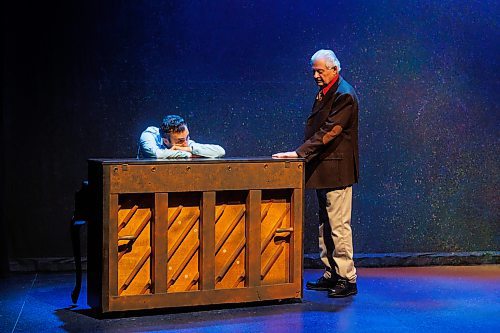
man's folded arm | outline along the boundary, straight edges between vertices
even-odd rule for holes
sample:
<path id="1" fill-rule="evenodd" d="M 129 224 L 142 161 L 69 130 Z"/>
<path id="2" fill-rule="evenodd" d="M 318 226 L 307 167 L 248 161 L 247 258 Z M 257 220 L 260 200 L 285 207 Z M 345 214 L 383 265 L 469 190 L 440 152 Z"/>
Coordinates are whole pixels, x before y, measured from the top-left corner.
<path id="1" fill-rule="evenodd" d="M 160 159 L 179 158 L 189 158 L 193 155 L 190 153 L 185 151 L 179 150 L 166 149 L 162 149 L 158 148 L 155 153 L 156 157 L 156 158 Z"/>
<path id="2" fill-rule="evenodd" d="M 140 140 L 140 149 L 142 154 L 142 158 L 155 158 L 159 159 L 178 158 L 187 158 L 191 157 L 191 153 L 183 151 L 177 150 L 165 149 L 159 148 L 154 135 L 151 133 L 146 132 L 141 135 Z"/>
<path id="3" fill-rule="evenodd" d="M 225 151 L 221 146 L 212 144 L 204 144 L 196 143 L 195 141 L 191 140 L 189 146 L 190 146 L 192 150 L 192 154 L 194 155 L 211 158 L 217 158 L 222 157 L 225 155 Z"/>

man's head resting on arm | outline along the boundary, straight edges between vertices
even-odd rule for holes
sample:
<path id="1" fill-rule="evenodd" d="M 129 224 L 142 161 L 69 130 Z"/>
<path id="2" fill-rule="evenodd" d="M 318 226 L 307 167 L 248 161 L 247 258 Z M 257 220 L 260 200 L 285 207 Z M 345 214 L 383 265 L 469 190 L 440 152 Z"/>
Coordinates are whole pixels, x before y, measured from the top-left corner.
<path id="1" fill-rule="evenodd" d="M 189 141 L 189 132 L 187 124 L 183 118 L 177 115 L 168 115 L 163 118 L 162 124 L 160 126 L 160 133 L 164 143 L 168 148 L 174 147 L 188 147 Z"/>
<path id="2" fill-rule="evenodd" d="M 190 139 L 190 133 L 186 122 L 181 116 L 175 115 L 166 115 L 158 127 L 150 126 L 142 132 L 139 141 L 138 158 L 154 158 L 161 159 L 198 157 L 215 158 L 221 157 L 225 155 L 225 151 L 221 146 L 212 144 L 202 144 Z"/>

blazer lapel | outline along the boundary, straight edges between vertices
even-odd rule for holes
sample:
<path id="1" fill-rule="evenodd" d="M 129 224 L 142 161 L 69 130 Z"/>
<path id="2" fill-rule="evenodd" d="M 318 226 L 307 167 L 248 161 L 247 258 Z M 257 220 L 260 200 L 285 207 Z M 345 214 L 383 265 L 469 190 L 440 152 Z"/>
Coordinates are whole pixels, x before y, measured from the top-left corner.
<path id="1" fill-rule="evenodd" d="M 343 79 L 340 75 L 337 81 L 328 91 L 321 101 L 315 99 L 315 102 L 314 102 L 312 111 L 308 118 L 309 119 L 316 115 L 319 111 L 323 110 L 323 105 L 333 97 L 339 86 L 341 81 Z"/>

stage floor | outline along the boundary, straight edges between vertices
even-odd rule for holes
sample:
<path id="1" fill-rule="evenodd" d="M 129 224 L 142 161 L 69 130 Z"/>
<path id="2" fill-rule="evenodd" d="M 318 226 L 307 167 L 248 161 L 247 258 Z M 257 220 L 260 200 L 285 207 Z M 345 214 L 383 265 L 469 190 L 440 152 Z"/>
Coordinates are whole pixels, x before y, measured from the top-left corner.
<path id="1" fill-rule="evenodd" d="M 312 332 L 316 333 L 333 332 L 483 332 L 500 332 L 500 265 L 483 265 L 479 266 L 446 266 L 391 268 L 358 268 L 358 296 L 341 299 L 328 299 L 325 292 L 305 291 L 303 301 L 299 303 L 288 302 L 230 306 L 209 309 L 205 308 L 190 312 L 184 310 L 140 313 L 103 319 L 94 318 L 86 305 L 85 280 L 77 307 L 71 307 L 70 293 L 74 283 L 74 273 L 38 273 L 12 274 L 7 278 L 0 279 L 0 332 L 214 332 L 218 333 L 251 332 Z M 304 281 L 315 279 L 321 274 L 321 270 L 308 270 L 304 272 Z"/>

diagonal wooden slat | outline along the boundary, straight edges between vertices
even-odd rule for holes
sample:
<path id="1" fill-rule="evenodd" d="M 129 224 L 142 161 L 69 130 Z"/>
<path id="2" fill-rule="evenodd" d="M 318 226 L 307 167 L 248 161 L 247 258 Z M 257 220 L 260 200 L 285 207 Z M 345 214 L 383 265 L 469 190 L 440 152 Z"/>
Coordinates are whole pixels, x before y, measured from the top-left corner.
<path id="1" fill-rule="evenodd" d="M 261 222 L 263 222 L 267 216 L 270 209 L 272 205 L 272 202 L 271 202 L 265 206 L 261 213 Z"/>
<path id="2" fill-rule="evenodd" d="M 196 272 L 195 276 L 193 278 L 190 283 L 186 288 L 185 291 L 187 291 L 191 290 L 192 287 L 198 282 L 199 278 L 199 272 Z"/>
<path id="3" fill-rule="evenodd" d="M 261 279 L 264 279 L 267 274 L 271 268 L 277 260 L 283 251 L 284 250 L 284 246 L 283 243 L 281 243 L 265 265 L 261 273 Z"/>
<path id="4" fill-rule="evenodd" d="M 181 205 L 177 207 L 173 213 L 168 219 L 168 228 L 172 227 L 171 226 L 180 214 L 183 208 L 183 206 Z"/>
<path id="5" fill-rule="evenodd" d="M 200 216 L 200 211 L 196 211 L 192 218 L 189 220 L 187 225 L 179 236 L 175 242 L 168 251 L 168 259 L 172 258 L 172 257 L 178 249 L 179 247 L 185 239 L 188 234 L 194 225 L 198 220 Z"/>
<path id="6" fill-rule="evenodd" d="M 224 277 L 228 271 L 231 266 L 234 262 L 245 246 L 246 240 L 244 237 L 243 239 L 241 239 L 235 250 L 225 263 L 221 269 L 219 273 L 216 278 L 216 283 L 219 283 Z"/>
<path id="7" fill-rule="evenodd" d="M 151 285 L 152 285 L 151 279 L 144 285 L 145 286 L 141 289 L 140 294 L 146 294 L 147 291 L 151 289 Z"/>
<path id="8" fill-rule="evenodd" d="M 126 290 L 132 281 L 143 266 L 149 258 L 151 253 L 151 248 L 147 248 L 146 252 L 145 252 L 141 258 L 134 267 L 133 269 L 123 284 L 120 288 L 119 293 L 120 294 L 125 290 Z"/>
<path id="9" fill-rule="evenodd" d="M 184 258 L 182 262 L 181 262 L 169 281 L 167 285 L 167 289 L 168 288 L 173 285 L 178 278 L 182 272 L 186 267 L 199 248 L 199 240 L 196 240 L 195 244 L 194 244 Z"/>
<path id="10" fill-rule="evenodd" d="M 271 231 L 265 238 L 262 243 L 261 248 L 261 253 L 263 253 L 275 235 L 276 231 L 281 225 L 282 223 L 289 211 L 289 207 L 285 210 L 284 211 L 280 217 L 275 223 L 271 229 Z"/>
<path id="11" fill-rule="evenodd" d="M 133 235 L 129 238 L 131 238 L 125 246 L 125 250 L 122 251 L 118 253 L 118 261 L 127 253 L 126 249 L 129 249 L 137 239 L 145 228 L 149 222 L 152 216 L 151 211 L 148 211 L 148 212 L 141 222 L 139 226 L 135 231 Z"/>
<path id="12" fill-rule="evenodd" d="M 121 221 L 118 228 L 118 232 L 120 232 L 128 223 L 131 219 L 134 214 L 135 214 L 139 207 L 138 205 L 134 205 L 129 211 L 125 217 L 124 218 L 122 222 Z"/>
<path id="13" fill-rule="evenodd" d="M 245 280 L 245 272 L 244 272 L 242 273 L 241 273 L 235 282 L 232 287 L 235 288 L 237 288 L 240 283 Z"/>
<path id="14" fill-rule="evenodd" d="M 227 205 L 225 204 L 222 205 L 216 208 L 219 208 L 219 212 L 216 213 L 215 220 L 215 224 L 217 224 L 217 221 L 218 223 L 221 217 L 222 217 Z"/>
<path id="15" fill-rule="evenodd" d="M 241 220 L 245 213 L 245 209 L 241 208 L 238 212 L 233 219 L 231 223 L 219 240 L 216 245 L 215 250 L 216 255 L 229 237 L 237 225 L 240 220 Z"/>

